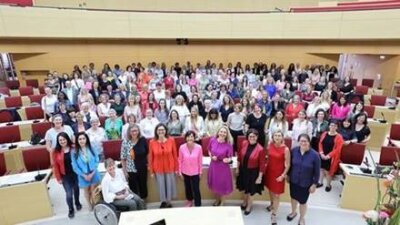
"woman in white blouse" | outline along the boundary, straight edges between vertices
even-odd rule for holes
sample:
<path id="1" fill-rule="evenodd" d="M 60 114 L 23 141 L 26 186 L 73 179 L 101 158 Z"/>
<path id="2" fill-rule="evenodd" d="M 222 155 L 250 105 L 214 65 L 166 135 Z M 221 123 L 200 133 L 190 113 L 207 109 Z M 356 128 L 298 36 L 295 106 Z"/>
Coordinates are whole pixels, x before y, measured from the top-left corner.
<path id="1" fill-rule="evenodd" d="M 190 116 L 186 118 L 184 129 L 184 132 L 182 133 L 185 133 L 190 130 L 195 132 L 196 134 L 196 140 L 200 140 L 205 134 L 205 129 L 204 122 L 203 118 L 199 115 L 198 107 L 196 106 L 192 106 Z"/>
<path id="2" fill-rule="evenodd" d="M 288 134 L 289 125 L 285 117 L 285 114 L 283 110 L 278 110 L 273 118 L 271 119 L 268 130 L 269 130 L 269 138 L 270 142 L 272 140 L 272 136 L 275 132 L 280 130 L 285 138 L 286 136 L 287 138 Z"/>
<path id="3" fill-rule="evenodd" d="M 41 106 L 44 113 L 44 119 L 49 119 L 55 112 L 55 105 L 58 100 L 56 95 L 53 94 L 51 89 L 48 87 L 46 87 L 45 90 L 46 95 L 41 99 Z"/>
<path id="4" fill-rule="evenodd" d="M 312 135 L 313 126 L 312 123 L 308 120 L 306 118 L 306 112 L 303 110 L 298 113 L 298 118 L 294 119 L 293 123 L 292 134 L 292 148 L 299 146 L 298 139 L 298 138 L 300 135 L 301 134 L 307 134 L 310 138 Z"/>
<path id="5" fill-rule="evenodd" d="M 212 108 L 208 113 L 207 117 L 206 115 L 205 126 L 205 131 L 206 135 L 212 137 L 212 136 L 216 136 L 218 130 L 223 126 L 223 122 L 221 117 L 219 114 L 218 110 L 214 108 Z"/>
<path id="6" fill-rule="evenodd" d="M 108 117 L 109 115 L 109 111 L 111 107 L 111 103 L 109 103 L 109 98 L 107 94 L 101 94 L 99 98 L 99 102 L 100 102 L 97 106 L 97 112 L 99 116 L 104 117 Z"/>
<path id="7" fill-rule="evenodd" d="M 136 116 L 133 114 L 129 114 L 127 118 L 128 118 L 128 122 L 123 125 L 122 130 L 122 139 L 125 140 L 126 140 L 128 135 L 127 134 L 128 128 L 133 125 L 137 123 Z"/>
<path id="8" fill-rule="evenodd" d="M 107 140 L 107 136 L 105 130 L 101 127 L 100 126 L 100 121 L 98 117 L 92 117 L 90 121 L 91 126 L 87 131 L 86 129 L 86 134 L 88 135 L 90 142 L 93 148 L 97 150 L 99 154 L 100 160 L 100 161 L 104 161 L 104 154 L 103 145 L 103 141 Z"/>
<path id="9" fill-rule="evenodd" d="M 176 104 L 172 106 L 171 111 L 174 110 L 176 110 L 177 111 L 181 122 L 184 123 L 185 123 L 186 119 L 186 117 L 190 115 L 190 113 L 187 107 L 184 103 L 184 99 L 181 95 L 177 95 L 175 99 Z"/>
<path id="10" fill-rule="evenodd" d="M 79 105 L 80 105 L 86 102 L 90 102 L 91 99 L 93 102 L 93 99 L 92 95 L 86 90 L 88 89 L 82 88 L 80 90 L 80 94 L 78 96 L 78 101 Z"/>
<path id="11" fill-rule="evenodd" d="M 77 90 L 84 89 L 84 82 L 82 78 L 81 80 L 81 75 L 78 73 L 74 73 L 73 75 L 73 79 L 71 81 L 72 87 L 76 88 Z"/>
<path id="12" fill-rule="evenodd" d="M 130 95 L 129 99 L 128 97 L 128 102 L 126 106 L 125 107 L 123 117 L 124 115 L 124 121 L 128 121 L 128 115 L 133 114 L 139 122 L 140 119 L 141 121 L 142 115 L 140 104 L 140 99 L 141 101 L 140 95 L 134 96 L 135 95 Z"/>
<path id="13" fill-rule="evenodd" d="M 155 133 L 155 128 L 159 123 L 159 121 L 154 117 L 153 116 L 153 112 L 151 109 L 147 109 L 146 112 L 146 117 L 141 120 L 139 124 L 141 134 L 147 139 L 152 138 L 154 137 Z"/>
<path id="14" fill-rule="evenodd" d="M 330 105 L 329 104 L 325 102 L 323 103 L 321 102 L 321 98 L 319 96 L 315 96 L 312 102 L 308 105 L 306 113 L 308 118 L 314 118 L 315 114 L 316 113 L 318 109 L 323 109 L 324 111 L 328 111 L 330 107 Z"/>

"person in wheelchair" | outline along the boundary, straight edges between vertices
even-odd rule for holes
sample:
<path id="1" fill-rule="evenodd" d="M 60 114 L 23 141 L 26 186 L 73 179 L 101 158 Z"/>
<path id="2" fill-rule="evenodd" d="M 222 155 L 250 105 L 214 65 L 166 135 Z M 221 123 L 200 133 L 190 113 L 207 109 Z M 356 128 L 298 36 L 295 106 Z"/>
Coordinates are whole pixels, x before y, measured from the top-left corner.
<path id="1" fill-rule="evenodd" d="M 130 190 L 123 172 L 121 169 L 115 167 L 115 163 L 113 159 L 109 158 L 105 161 L 105 167 L 107 171 L 101 183 L 101 187 L 103 198 L 105 202 L 111 204 L 120 209 L 126 209 L 129 211 L 146 209 L 145 202 L 137 195 Z"/>

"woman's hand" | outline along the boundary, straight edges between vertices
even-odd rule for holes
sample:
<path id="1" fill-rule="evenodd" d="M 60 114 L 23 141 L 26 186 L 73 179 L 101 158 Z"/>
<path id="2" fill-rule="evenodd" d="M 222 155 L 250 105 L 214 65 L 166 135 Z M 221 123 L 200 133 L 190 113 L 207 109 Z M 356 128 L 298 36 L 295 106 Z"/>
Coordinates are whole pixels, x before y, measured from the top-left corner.
<path id="1" fill-rule="evenodd" d="M 314 184 L 310 186 L 309 191 L 310 193 L 314 193 L 316 190 L 316 185 Z"/>
<path id="2" fill-rule="evenodd" d="M 229 158 L 224 158 L 223 161 L 224 163 L 229 164 L 231 161 L 231 159 Z"/>
<path id="3" fill-rule="evenodd" d="M 213 156 L 210 158 L 214 161 L 217 161 L 218 160 L 217 156 Z"/>
<path id="4" fill-rule="evenodd" d="M 84 174 L 83 176 L 86 181 L 89 182 L 91 181 L 91 177 L 89 173 L 89 175 Z"/>
<path id="5" fill-rule="evenodd" d="M 278 182 L 280 182 L 284 181 L 285 176 L 283 175 L 282 175 L 276 178 L 277 183 Z"/>
<path id="6" fill-rule="evenodd" d="M 256 179 L 255 183 L 257 184 L 261 184 L 262 180 L 262 177 L 260 176 Z"/>

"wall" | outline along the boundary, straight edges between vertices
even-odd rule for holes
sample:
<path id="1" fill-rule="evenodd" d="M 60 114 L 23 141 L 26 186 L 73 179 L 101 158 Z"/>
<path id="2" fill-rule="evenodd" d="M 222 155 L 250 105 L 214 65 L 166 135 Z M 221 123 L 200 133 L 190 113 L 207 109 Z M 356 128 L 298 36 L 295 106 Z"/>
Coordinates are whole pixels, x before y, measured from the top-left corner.
<path id="1" fill-rule="evenodd" d="M 322 3 L 332 3 L 332 0 L 245 0 L 247 1 L 239 0 L 217 0 L 219 1 L 211 0 L 145 0 L 147 1 L 139 0 L 67 0 L 69 1 L 61 0 L 35 0 L 35 6 L 41 6 L 83 8 L 106 9 L 138 10 L 163 11 L 256 11 L 275 10 L 276 7 L 282 9 L 288 9 L 295 6 L 316 6 Z M 339 0 L 333 2 L 349 2 L 351 1 L 340 0 Z"/>
<path id="2" fill-rule="evenodd" d="M 16 38 L 73 38 L 80 39 L 84 38 L 119 39 L 164 39 L 187 38 L 192 39 L 255 40 L 384 40 L 398 40 L 400 36 L 400 9 L 394 10 L 361 11 L 351 12 L 313 13 L 151 13 L 129 12 L 114 12 L 36 8 L 29 8 L 0 6 L 0 36 Z"/>

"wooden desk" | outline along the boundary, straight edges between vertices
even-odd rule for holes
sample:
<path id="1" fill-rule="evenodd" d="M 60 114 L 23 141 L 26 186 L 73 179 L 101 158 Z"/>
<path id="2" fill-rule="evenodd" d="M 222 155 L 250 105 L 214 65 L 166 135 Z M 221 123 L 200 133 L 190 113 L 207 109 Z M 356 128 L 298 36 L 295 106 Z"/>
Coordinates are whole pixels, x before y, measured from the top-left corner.
<path id="1" fill-rule="evenodd" d="M 377 180 L 375 177 L 366 175 L 360 170 L 360 166 L 356 165 L 340 164 L 341 169 L 343 170 L 346 176 L 345 182 L 341 196 L 340 205 L 341 208 L 356 210 L 361 211 L 365 211 L 373 209 L 377 200 Z M 383 179 L 379 179 L 381 187 L 380 187 L 382 192 L 385 190 L 383 186 Z"/>
<path id="2" fill-rule="evenodd" d="M 17 148 L 12 149 L 8 149 L 8 146 L 12 145 L 10 144 L 1 144 L 0 147 L 0 152 L 4 153 L 5 162 L 7 171 L 11 173 L 19 173 L 26 170 L 26 168 L 22 152 L 45 147 L 45 145 L 32 145 L 27 141 L 23 141 L 19 142 L 13 143 L 13 145 L 17 145 Z"/>
<path id="3" fill-rule="evenodd" d="M 0 224 L 5 225 L 11 225 L 24 222 L 49 217 L 53 215 L 53 212 L 47 188 L 47 184 L 53 172 L 50 169 L 46 170 L 42 170 L 40 174 L 46 174 L 46 177 L 41 181 L 35 181 L 35 177 L 39 172 L 30 172 L 0 177 L 0 220 Z"/>
<path id="4" fill-rule="evenodd" d="M 148 225 L 165 218 L 166 224 L 171 225 L 218 225 L 226 224 L 233 225 L 244 225 L 242 214 L 240 207 L 236 206 L 236 207 L 231 206 L 229 207 L 198 207 L 184 208 L 184 207 L 165 209 L 156 209 L 140 211 L 123 212 L 120 218 L 119 225 L 127 225 L 131 224 L 140 225 Z"/>
<path id="5" fill-rule="evenodd" d="M 14 89 L 16 90 L 10 90 L 10 95 L 13 96 L 20 96 L 20 93 L 18 89 Z M 39 89 L 37 88 L 33 88 L 33 95 L 39 95 L 40 93 Z"/>
<path id="6" fill-rule="evenodd" d="M 372 119 L 368 119 L 368 125 L 371 131 L 371 137 L 367 144 L 367 148 L 374 151 L 380 151 L 381 147 L 385 141 L 390 129 L 390 125 L 388 122 L 384 123 L 379 123 L 381 122 Z"/>
<path id="7" fill-rule="evenodd" d="M 396 147 L 400 148 L 400 140 L 394 140 L 392 139 L 390 140 L 392 144 Z"/>
<path id="8" fill-rule="evenodd" d="M 368 91 L 368 93 L 366 94 L 371 95 L 383 95 L 383 91 L 384 93 L 383 89 L 371 88 L 369 88 Z"/>
<path id="9" fill-rule="evenodd" d="M 382 120 L 384 115 L 385 121 L 386 119 L 388 123 L 395 123 L 399 117 L 398 117 L 400 110 L 396 109 L 389 109 L 388 107 L 380 106 L 375 106 L 375 111 L 373 117 L 375 119 Z M 383 117 L 382 115 L 383 113 Z"/>
<path id="10" fill-rule="evenodd" d="M 12 125 L 17 125 L 19 128 L 20 133 L 21 137 L 21 140 L 30 140 L 33 133 L 32 128 L 32 124 L 36 121 L 44 122 L 42 121 L 44 120 L 25 120 L 23 121 L 18 121 L 12 122 Z M 4 127 L 7 126 L 7 123 L 0 123 L 0 127 Z"/>

